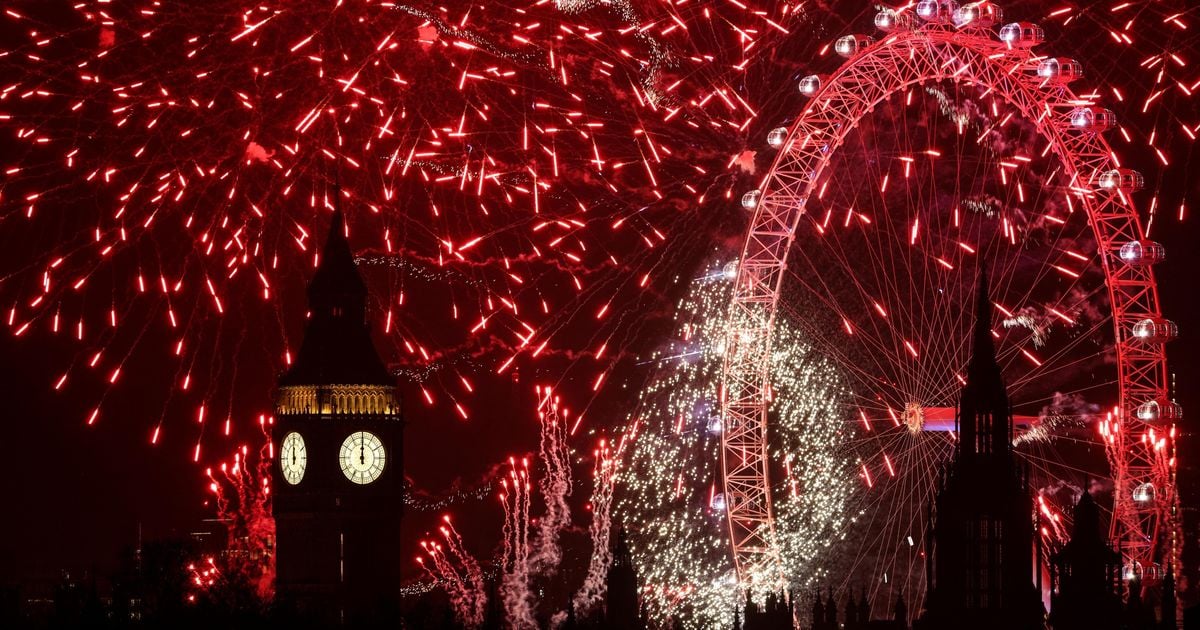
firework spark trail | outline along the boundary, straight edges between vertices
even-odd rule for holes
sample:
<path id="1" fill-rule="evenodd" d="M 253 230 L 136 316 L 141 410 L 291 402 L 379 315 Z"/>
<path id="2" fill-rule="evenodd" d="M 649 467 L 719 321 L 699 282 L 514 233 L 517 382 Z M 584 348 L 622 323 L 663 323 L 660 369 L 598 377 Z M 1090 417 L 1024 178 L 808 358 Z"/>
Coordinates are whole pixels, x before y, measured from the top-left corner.
<path id="1" fill-rule="evenodd" d="M 499 496 L 504 512 L 504 518 L 501 533 L 502 546 L 500 556 L 501 571 L 506 574 L 513 561 L 514 553 L 513 541 L 515 536 L 513 527 L 509 502 L 510 492 L 516 492 L 515 488 L 510 491 L 508 477 L 500 479 L 502 489 Z M 510 465 L 513 459 L 510 458 Z"/>
<path id="2" fill-rule="evenodd" d="M 677 616 L 688 629 L 730 626 L 739 595 L 729 551 L 724 498 L 716 465 L 723 426 L 720 414 L 718 386 L 726 333 L 729 282 L 736 276 L 736 263 L 710 266 L 694 280 L 675 310 L 676 334 L 645 360 L 655 367 L 628 422 L 621 444 L 626 451 L 614 508 L 629 529 L 631 548 L 640 579 L 649 587 L 644 601 L 650 618 L 662 623 Z M 779 439 L 771 445 L 771 458 L 783 468 L 775 497 L 777 536 L 788 575 L 795 576 L 794 588 L 806 589 L 825 578 L 821 569 L 854 515 L 847 510 L 856 487 L 853 460 L 846 456 L 848 428 L 842 419 L 847 388 L 836 367 L 805 342 L 795 326 L 785 320 L 778 325 L 773 347 L 772 380 L 776 401 L 772 413 Z"/>
<path id="3" fill-rule="evenodd" d="M 567 443 L 567 412 L 565 408 L 560 409 L 559 400 L 550 387 L 538 388 L 538 416 L 541 427 L 540 458 L 546 469 L 538 484 L 546 505 L 546 512 L 539 521 L 537 534 L 533 544 L 530 569 L 534 574 L 551 575 L 557 572 L 562 559 L 560 537 L 563 530 L 571 525 L 571 516 L 568 501 L 572 486 L 572 478 Z"/>
<path id="4" fill-rule="evenodd" d="M 524 630 L 536 628 L 534 597 L 530 589 L 529 511 L 531 488 L 528 459 L 522 459 L 519 468 L 514 458 L 509 457 L 510 469 L 509 478 L 502 481 L 504 490 L 500 497 L 505 509 L 505 545 L 500 590 L 508 623 L 516 630 Z"/>
<path id="5" fill-rule="evenodd" d="M 243 445 L 234 455 L 232 464 L 224 463 L 219 465 L 220 477 L 216 476 L 211 468 L 206 471 L 210 481 L 209 489 L 213 493 L 218 520 L 226 526 L 226 549 L 229 553 L 223 554 L 221 572 L 225 577 L 249 586 L 262 603 L 270 601 L 274 593 L 274 564 L 273 543 L 275 535 L 275 525 L 271 510 L 270 483 L 274 450 L 267 428 L 268 418 L 260 415 L 259 422 L 266 442 L 251 461 L 249 448 Z"/>
<path id="6" fill-rule="evenodd" d="M 427 261 L 448 272 L 419 282 L 451 291 L 416 291 L 418 308 L 447 312 L 487 353 L 470 359 L 503 372 L 519 354 L 530 360 L 572 346 L 552 333 L 594 300 L 616 313 L 624 290 L 636 302 L 646 282 L 593 283 L 618 271 L 647 280 L 671 235 L 652 210 L 670 205 L 659 182 L 674 161 L 668 135 L 642 130 L 660 113 L 639 97 L 626 100 L 632 108 L 593 110 L 591 93 L 626 94 L 658 63 L 663 54 L 643 51 L 661 45 L 641 29 L 613 32 L 605 14 L 571 17 L 552 7 L 516 9 L 488 4 L 429 9 L 386 2 L 211 2 L 199 10 L 192 3 L 170 0 L 142 12 L 86 0 L 59 14 L 19 6 L 0 15 L 17 36 L 0 56 L 15 80 L 0 87 L 0 126 L 13 132 L 16 159 L 4 166 L 2 208 L 34 225 L 83 198 L 98 200 L 97 211 L 2 279 L 13 334 L 45 328 L 101 350 L 85 363 L 106 372 L 110 389 L 117 389 L 132 355 L 156 350 L 123 332 L 161 323 L 170 345 L 164 358 L 177 374 L 162 389 L 196 407 L 212 406 L 231 382 L 202 383 L 191 370 L 225 332 L 248 328 L 242 314 L 270 315 L 284 308 L 283 295 L 316 258 L 312 245 L 331 204 L 326 183 L 340 178 L 358 244 Z M 460 341 L 403 316 L 405 272 L 379 296 L 381 323 L 406 365 L 425 365 L 445 347 L 473 349 Z M 471 414 L 453 369 L 444 369 L 422 393 L 429 406 L 446 399 L 464 419 Z M 544 277 L 567 279 L 574 292 L 549 296 L 537 289 Z M 268 342 L 281 365 L 291 360 L 286 334 Z M 76 381 L 83 361 L 75 361 L 56 381 L 56 391 Z M 103 292 L 104 309 L 87 309 L 77 295 Z M 235 314 L 227 306 L 254 297 L 259 305 Z M 154 444 L 173 431 L 159 424 L 148 431 Z M 154 302 L 154 308 L 131 311 L 133 301 Z M 25 228 L 6 221 L 5 236 Z M 609 232 L 636 236 L 609 240 Z"/>
<path id="7" fill-rule="evenodd" d="M 217 566 L 215 557 L 207 556 L 198 563 L 189 563 L 186 567 L 190 592 L 187 596 L 188 603 L 195 603 L 199 594 L 207 591 L 215 586 L 218 579 L 222 577 L 221 571 Z"/>
<path id="8" fill-rule="evenodd" d="M 417 558 L 418 564 L 432 580 L 436 584 L 444 589 L 456 616 L 465 623 L 470 610 L 466 603 L 466 585 L 458 571 L 451 563 L 444 552 L 441 544 L 435 541 L 420 541 L 420 546 L 428 557 L 429 563 L 422 557 Z"/>
<path id="9" fill-rule="evenodd" d="M 421 546 L 432 562 L 432 568 L 424 562 L 424 558 L 418 558 L 418 563 L 433 580 L 445 589 L 456 617 L 467 628 L 477 628 L 483 623 L 487 598 L 482 571 L 473 556 L 463 547 L 461 538 L 448 516 L 443 516 L 443 524 L 439 529 L 445 541 L 445 546 L 433 541 L 421 541 Z"/>
<path id="10" fill-rule="evenodd" d="M 465 600 L 470 605 L 466 608 L 470 614 L 461 616 L 463 621 L 468 627 L 475 627 L 482 624 L 487 600 L 487 595 L 484 583 L 484 576 L 477 561 L 463 546 L 462 538 L 451 522 L 448 517 L 444 517 L 445 524 L 444 533 L 450 553 L 463 569 L 463 578 L 465 589 Z"/>
<path id="11" fill-rule="evenodd" d="M 316 184 L 337 172 L 364 216 L 352 218 L 357 243 L 411 255 L 461 277 L 433 276 L 423 282 L 479 297 L 477 313 L 449 301 L 434 304 L 485 341 L 463 350 L 387 309 L 382 326 L 407 366 L 427 367 L 443 351 L 479 362 L 551 355 L 566 344 L 544 320 L 590 319 L 588 300 L 603 302 L 608 321 L 676 271 L 668 245 L 711 234 L 673 203 L 710 211 L 736 182 L 740 166 L 724 160 L 750 150 L 761 129 L 793 115 L 795 66 L 818 66 L 830 25 L 855 23 L 837 3 L 745 2 L 638 3 L 571 0 L 520 7 L 487 3 L 423 10 L 386 2 L 187 2 L 164 0 L 143 11 L 100 0 L 80 0 L 57 22 L 32 3 L 9 2 L 0 17 L 15 33 L 0 55 L 0 121 L 9 158 L 2 171 L 4 234 L 11 241 L 43 231 L 62 235 L 21 270 L 5 269 L 1 287 L 12 335 L 46 329 L 78 339 L 81 352 L 55 383 L 56 391 L 98 375 L 116 390 L 132 370 L 134 349 L 121 335 L 158 321 L 170 340 L 161 388 L 203 411 L 228 383 L 203 383 L 191 374 L 209 341 L 249 327 L 221 307 L 262 296 L 262 305 L 245 311 L 282 309 L 278 296 L 313 261 L 312 234 L 319 230 L 328 202 Z M 1005 6 L 1013 19 L 1040 19 L 1058 36 L 1088 40 L 1086 64 L 1120 115 L 1123 143 L 1152 151 L 1168 178 L 1179 173 L 1196 133 L 1195 15 L 1182 0 L 1093 2 L 1064 10 L 1031 0 L 1015 0 Z M 644 481 L 665 488 L 663 499 L 687 500 L 714 487 L 698 467 L 682 465 Z M 458 392 L 458 375 L 440 365 L 421 392 L 430 407 L 449 400 L 464 419 L 470 409 Z M 1149 211 L 1163 220 L 1184 220 L 1185 204 L 1156 194 Z M 529 298 L 562 279 L 577 287 L 577 295 L 549 295 L 547 307 Z M 597 289 L 605 258 L 628 279 L 617 289 Z M 82 218 L 80 231 L 45 229 L 65 209 Z M 269 342 L 282 364 L 289 359 L 286 337 Z M 391 287 L 379 302 L 404 305 L 404 291 Z M 811 486 L 802 466 L 788 481 L 793 488 Z M 554 265 L 554 273 L 531 272 L 527 261 Z M 154 444 L 173 427 L 145 430 Z M 671 409 L 659 419 L 666 423 L 692 410 Z M 666 431 L 661 442 L 695 439 Z M 608 105 L 601 112 L 583 105 L 598 99 Z M 778 59 L 788 59 L 784 72 L 771 72 Z M 518 330 L 517 340 L 490 331 Z"/>
<path id="12" fill-rule="evenodd" d="M 0 274 L 0 290 L 10 331 L 15 336 L 68 335 L 79 343 L 78 353 L 55 378 L 59 392 L 100 375 L 107 393 L 85 412 L 91 425 L 133 371 L 151 372 L 166 396 L 194 408 L 228 398 L 229 377 L 192 374 L 208 353 L 228 355 L 210 340 L 232 338 L 254 325 L 227 307 L 234 302 L 269 320 L 287 307 L 282 297 L 312 265 L 314 239 L 327 215 L 326 181 L 341 177 L 357 245 L 429 261 L 448 274 L 418 281 L 407 271 L 392 275 L 377 315 L 404 367 L 426 367 L 443 350 L 497 370 L 580 345 L 561 332 L 603 303 L 601 346 L 620 318 L 677 271 L 682 238 L 714 228 L 696 222 L 727 203 L 746 163 L 729 157 L 756 153 L 763 130 L 795 114 L 796 66 L 820 66 L 834 24 L 863 23 L 873 11 L 864 3 L 803 3 L 763 0 L 662 3 L 607 2 L 455 3 L 447 8 L 379 1 L 266 0 L 262 2 L 162 0 L 143 10 L 99 0 L 81 0 L 60 11 L 54 3 L 8 2 L 0 16 L 7 35 L 0 62 L 0 126 L 9 158 L 0 172 L 1 237 L 30 244 L 35 252 Z M 1099 89 L 1116 102 L 1124 144 L 1141 147 L 1168 177 L 1187 164 L 1200 123 L 1195 116 L 1195 14 L 1184 0 L 1097 2 L 1059 10 L 1031 0 L 1015 0 L 1004 7 L 1014 19 L 1042 19 L 1056 34 L 1089 42 L 1088 68 L 1102 68 Z M 427 405 L 470 418 L 469 392 L 460 391 L 456 370 L 439 365 L 422 392 Z M 466 343 L 402 315 L 414 307 L 452 313 L 452 328 L 471 331 Z M 1183 200 L 1156 194 L 1150 205 L 1153 226 L 1185 217 Z M 193 459 L 202 460 L 199 436 L 162 423 L 142 429 L 152 444 L 179 434 L 196 441 Z M 291 359 L 286 334 L 267 339 L 276 372 Z M 611 364 L 579 362 L 602 378 Z M 560 281 L 576 291 L 542 292 Z M 79 219 L 47 229 L 60 215 Z M 451 291 L 417 291 L 414 283 Z"/>
<path id="13" fill-rule="evenodd" d="M 610 543 L 612 522 L 612 506 L 615 486 L 618 476 L 618 458 L 614 456 L 606 440 L 602 440 L 594 453 L 596 460 L 593 472 L 593 489 L 591 499 L 592 522 L 589 528 L 592 545 L 592 552 L 587 573 L 583 584 L 572 600 L 572 604 L 578 613 L 585 614 L 593 610 L 605 595 L 607 572 L 612 562 L 612 552 Z"/>

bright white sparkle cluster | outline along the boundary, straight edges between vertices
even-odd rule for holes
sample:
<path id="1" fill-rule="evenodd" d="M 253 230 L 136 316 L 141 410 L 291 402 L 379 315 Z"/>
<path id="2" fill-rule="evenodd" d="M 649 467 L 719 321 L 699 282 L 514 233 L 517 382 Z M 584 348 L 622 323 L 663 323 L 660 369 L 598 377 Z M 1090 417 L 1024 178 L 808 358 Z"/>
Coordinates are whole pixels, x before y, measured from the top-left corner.
<path id="1" fill-rule="evenodd" d="M 617 519 L 627 527 L 648 613 L 658 622 L 676 618 L 689 628 L 731 627 L 738 596 L 730 552 L 720 477 L 720 413 L 718 394 L 731 274 L 717 268 L 693 281 L 687 294 L 677 307 L 677 336 L 648 359 L 655 367 L 626 430 L 629 443 L 617 500 Z M 847 457 L 845 405 L 849 392 L 836 365 L 812 349 L 785 318 L 774 329 L 772 379 L 775 401 L 771 411 L 771 460 L 778 542 L 786 574 L 797 589 L 807 589 L 818 579 L 824 555 L 842 535 L 848 522 L 847 507 L 855 487 L 854 463 Z"/>

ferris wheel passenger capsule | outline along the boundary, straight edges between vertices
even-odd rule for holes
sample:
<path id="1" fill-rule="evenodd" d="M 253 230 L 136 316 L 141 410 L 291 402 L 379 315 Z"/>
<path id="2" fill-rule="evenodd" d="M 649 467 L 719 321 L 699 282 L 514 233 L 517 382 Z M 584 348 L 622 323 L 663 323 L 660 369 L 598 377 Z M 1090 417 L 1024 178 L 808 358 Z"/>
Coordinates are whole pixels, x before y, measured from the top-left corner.
<path id="1" fill-rule="evenodd" d="M 824 79 L 823 75 L 818 75 L 814 74 L 805 77 L 800 80 L 798 87 L 801 94 L 808 97 L 814 96 L 820 89 L 823 83 Z"/>
<path id="2" fill-rule="evenodd" d="M 1131 192 L 1135 192 L 1144 188 L 1144 177 L 1137 171 L 1131 169 L 1119 168 L 1101 173 L 1098 179 L 1098 184 L 1101 189 L 1112 191 Z"/>
<path id="3" fill-rule="evenodd" d="M 854 57 L 871 45 L 874 41 L 869 37 L 864 35 L 854 34 L 844 36 L 838 39 L 834 45 L 835 52 L 843 57 L 848 58 Z"/>
<path id="4" fill-rule="evenodd" d="M 1002 10 L 994 2 L 981 1 L 965 5 L 955 11 L 953 17 L 955 25 L 960 28 L 966 27 L 989 28 L 1002 21 Z"/>
<path id="5" fill-rule="evenodd" d="M 1072 127 L 1078 130 L 1092 132 L 1102 132 L 1117 126 L 1117 119 L 1115 113 L 1108 109 L 1090 106 L 1075 109 L 1071 114 L 1070 119 Z"/>
<path id="6" fill-rule="evenodd" d="M 875 26 L 880 30 L 884 32 L 892 32 L 900 30 L 908 30 L 914 27 L 913 20 L 910 13 L 906 12 L 899 12 L 894 9 L 885 7 L 878 12 L 874 19 Z"/>
<path id="7" fill-rule="evenodd" d="M 779 127 L 770 131 L 767 136 L 767 144 L 773 148 L 778 149 L 782 147 L 787 140 L 788 130 L 786 127 Z"/>
<path id="8" fill-rule="evenodd" d="M 1156 344 L 1163 344 L 1178 338 L 1178 326 L 1170 320 L 1158 317 L 1153 317 L 1140 320 L 1132 326 L 1132 334 L 1134 338 L 1145 343 Z"/>
<path id="9" fill-rule="evenodd" d="M 1083 77 L 1083 68 L 1081 63 L 1074 59 L 1061 57 L 1053 57 L 1042 60 L 1037 67 L 1037 74 L 1043 81 L 1054 84 L 1068 84 Z"/>
<path id="10" fill-rule="evenodd" d="M 918 17 L 927 22 L 932 23 L 951 23 L 954 13 L 958 10 L 959 6 L 957 2 L 942 0 L 922 0 L 917 3 L 915 11 Z"/>
<path id="11" fill-rule="evenodd" d="M 1165 398 L 1160 398 L 1147 401 L 1140 405 L 1136 410 L 1136 417 L 1143 422 L 1174 422 L 1182 419 L 1183 415 L 1181 406 L 1173 401 Z"/>
<path id="12" fill-rule="evenodd" d="M 1148 503 L 1153 501 L 1156 495 L 1154 484 L 1147 482 L 1139 485 L 1134 489 L 1131 496 L 1134 501 L 1140 503 Z"/>
<path id="13" fill-rule="evenodd" d="M 1045 42 L 1045 32 L 1039 25 L 1028 22 L 1009 23 L 1000 29 L 999 37 L 1002 42 L 1013 48 L 1030 48 Z"/>
<path id="14" fill-rule="evenodd" d="M 1141 267 L 1152 266 L 1165 260 L 1166 255 L 1164 246 L 1154 241 L 1143 239 L 1129 242 L 1121 246 L 1118 252 L 1118 256 L 1121 261 L 1133 267 Z"/>
<path id="15" fill-rule="evenodd" d="M 760 192 L 755 189 L 744 194 L 741 200 L 741 204 L 743 208 L 749 211 L 754 211 L 758 206 L 760 198 Z"/>

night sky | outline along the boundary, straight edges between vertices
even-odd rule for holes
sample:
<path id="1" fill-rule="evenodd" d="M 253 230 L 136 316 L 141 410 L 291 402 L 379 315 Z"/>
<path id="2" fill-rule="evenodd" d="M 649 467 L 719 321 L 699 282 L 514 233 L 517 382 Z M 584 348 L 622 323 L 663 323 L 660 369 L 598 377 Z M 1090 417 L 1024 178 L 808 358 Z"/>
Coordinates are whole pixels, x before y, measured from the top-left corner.
<path id="1" fill-rule="evenodd" d="M 483 308 L 475 286 L 510 282 L 499 260 L 527 255 L 529 224 L 512 207 L 480 220 L 476 207 L 412 177 L 399 186 L 397 196 L 410 201 L 397 216 L 378 216 L 359 208 L 350 213 L 351 242 L 365 259 L 379 254 L 384 230 L 399 234 L 400 250 L 430 269 L 440 250 L 427 205 L 473 217 L 449 220 L 448 234 L 461 242 L 473 234 L 500 235 L 465 277 L 411 274 L 383 265 L 361 265 L 373 293 L 373 319 L 407 286 L 406 332 L 448 355 L 426 363 L 404 350 L 403 341 L 372 325 L 383 356 L 398 372 L 405 399 L 407 473 L 423 499 L 483 486 L 504 458 L 536 448 L 533 384 L 554 382 L 586 415 L 576 450 L 585 453 L 597 437 L 618 431 L 647 373 L 635 360 L 659 346 L 671 330 L 671 309 L 687 279 L 714 257 L 736 254 L 743 218 L 722 195 L 751 185 L 743 174 L 715 175 L 699 184 L 713 194 L 700 203 L 683 192 L 682 184 L 703 179 L 686 169 L 690 160 L 720 169 L 799 105 L 792 83 L 803 68 L 793 59 L 862 21 L 862 3 L 833 3 L 823 28 L 782 39 L 778 52 L 755 58 L 760 67 L 734 86 L 762 103 L 763 119 L 737 132 L 695 132 L 663 126 L 663 135 L 678 151 L 659 172 L 667 201 L 659 203 L 650 184 L 624 170 L 607 190 L 582 174 L 592 146 L 571 147 L 580 156 L 563 177 L 570 191 L 546 197 L 565 218 L 582 201 L 597 201 L 604 224 L 584 240 L 595 251 L 621 258 L 619 267 L 597 253 L 584 274 L 590 289 L 576 296 L 565 264 L 517 263 L 529 279 L 514 290 L 533 312 L 539 299 L 557 300 L 556 311 L 537 323 L 554 332 L 552 349 L 544 360 L 522 359 L 503 375 L 494 374 L 514 343 L 466 341 L 463 322 L 447 324 L 448 303 L 461 304 L 474 318 Z M 179 375 L 156 349 L 131 352 L 120 388 L 109 395 L 103 376 L 79 379 L 63 394 L 52 389 L 64 366 L 80 361 L 79 347 L 39 330 L 19 337 L 0 331 L 0 398 L 5 401 L 0 439 L 0 475 L 8 508 L 0 530 L 0 583 L 46 583 L 65 569 L 109 573 L 122 549 L 136 544 L 139 528 L 146 540 L 180 537 L 196 531 L 215 531 L 204 469 L 242 443 L 256 443 L 253 416 L 269 409 L 284 338 L 294 352 L 303 323 L 302 288 L 310 260 L 297 255 L 275 289 L 283 296 L 264 307 L 255 286 L 228 289 L 228 314 L 194 320 L 186 335 L 195 342 L 198 386 L 216 402 L 201 464 L 193 463 L 195 409 L 169 393 Z M 107 216 L 121 190 L 93 192 L 73 175 L 50 173 L 44 166 L 33 175 L 0 179 L 0 304 L 5 310 L 37 288 L 44 262 L 57 251 L 76 252 L 85 248 L 92 214 Z M 1165 209 L 1153 236 L 1167 247 L 1168 260 L 1156 269 L 1165 316 L 1179 323 L 1182 335 L 1167 350 L 1185 415 L 1200 406 L 1200 220 L 1171 217 L 1183 198 L 1194 215 L 1200 190 L 1196 145 L 1167 125 L 1172 168 L 1159 170 L 1153 154 L 1141 147 L 1128 150 L 1132 167 L 1145 167 Z M 291 180 L 325 190 L 335 178 L 367 203 L 376 199 L 378 174 L 303 163 Z M 487 557 L 496 540 L 499 511 L 491 497 L 456 506 L 476 555 Z M 119 277 L 178 250 L 198 249 L 194 234 L 164 229 L 144 238 L 154 241 L 114 263 Z M 1185 421 L 1179 446 L 1186 521 L 1194 524 L 1200 489 L 1200 444 L 1192 421 Z M 439 372 L 428 381 L 449 392 L 458 372 L 469 374 L 478 390 L 469 398 L 472 418 L 459 419 L 439 388 L 436 406 L 425 405 L 414 375 Z M 260 137 L 282 144 L 302 108 L 280 105 L 272 113 L 290 122 L 273 130 L 267 114 L 248 122 L 231 116 L 212 121 L 216 135 L 238 138 L 243 129 L 267 129 Z M 290 244 L 288 217 L 321 235 L 326 223 L 322 212 L 309 207 L 307 187 L 290 213 L 264 225 L 278 243 Z M 58 219 L 51 227 L 24 228 L 24 201 L 10 201 L 36 186 L 54 189 L 65 189 L 46 203 Z M 657 249 L 641 251 L 643 232 L 618 233 L 608 227 L 617 218 L 637 217 L 646 207 L 671 237 Z M 9 129 L 38 116 L 35 105 L 20 104 L 15 122 L 0 122 L 0 165 L 31 158 Z M 520 124 L 507 119 L 478 146 L 492 144 L 500 163 L 520 172 L 525 156 L 504 154 L 503 146 L 519 137 Z M 287 208 L 273 174 L 247 176 L 247 195 L 268 207 Z M 622 111 L 632 100 L 623 86 L 595 117 L 614 128 L 634 128 L 638 117 Z M 0 86 L 15 81 L 53 85 L 61 79 L 8 59 L 0 67 Z M 458 73 L 443 53 L 427 67 L 410 59 L 400 68 L 432 85 Z M 96 38 L 95 27 L 74 24 L 69 11 L 49 9 L 38 28 L 53 31 L 58 18 L 69 38 Z M 1112 67 L 1112 52 L 1082 37 L 1062 43 L 1098 68 Z M 599 367 L 584 355 L 605 340 L 613 355 L 604 389 L 592 392 Z M 158 326 L 132 324 L 143 348 L 168 348 L 175 338 Z M 405 525 L 406 544 L 415 545 L 440 512 L 415 512 Z M 434 119 L 450 87 L 425 98 L 412 117 Z M 56 109 L 46 124 L 48 134 L 77 134 L 64 110 Z M 0 31 L 25 47 L 29 25 L 8 19 Z M 1170 116 L 1197 119 L 1195 99 L 1177 98 Z M 123 290 L 105 288 L 90 308 L 102 315 Z M 183 301 L 208 304 L 201 280 L 194 279 Z M 112 156 L 133 145 L 114 133 L 93 142 L 113 144 Z M 535 84 L 523 98 L 556 100 L 555 91 Z M 217 435 L 226 414 L 240 423 L 229 440 Z M 1113 80 L 1137 82 L 1140 72 L 1111 68 Z M 97 399 L 106 401 L 97 425 L 84 424 Z M 162 420 L 166 438 L 151 448 L 149 433 Z M 601 139 L 635 157 L 615 131 Z M 200 19 L 206 24 L 220 23 L 213 15 L 243 3 L 226 3 Z M 241 150 L 214 160 L 238 168 Z M 196 206 L 219 199 L 224 192 L 213 186 Z M 408 13 L 399 20 L 413 31 L 424 21 Z M 643 273 L 656 278 L 647 290 L 634 288 Z M 177 19 L 167 30 L 175 36 L 191 28 Z M 594 315 L 611 301 L 613 308 L 603 321 Z M 1194 39 L 1176 48 L 1197 54 Z M 77 56 L 60 51 L 62 68 Z M 490 30 L 503 33 L 510 25 L 502 20 Z M 503 331 L 519 329 L 512 321 L 496 326 Z M 111 70 L 128 79 L 131 67 Z M 147 72 L 167 74 L 157 64 Z"/>

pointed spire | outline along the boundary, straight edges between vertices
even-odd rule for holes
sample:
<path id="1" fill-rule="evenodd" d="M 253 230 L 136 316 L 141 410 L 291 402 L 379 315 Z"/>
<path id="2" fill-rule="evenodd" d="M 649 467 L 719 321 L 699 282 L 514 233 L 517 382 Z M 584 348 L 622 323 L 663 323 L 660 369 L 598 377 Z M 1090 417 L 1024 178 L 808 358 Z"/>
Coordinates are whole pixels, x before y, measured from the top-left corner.
<path id="1" fill-rule="evenodd" d="M 976 308 L 971 357 L 967 366 L 966 382 L 960 400 L 958 422 L 961 439 L 958 444 L 959 452 L 971 456 L 978 454 L 994 454 L 1005 458 L 1011 454 L 1011 412 L 992 336 L 992 307 L 986 263 L 981 262 L 977 290 Z"/>
<path id="2" fill-rule="evenodd" d="M 303 385 L 396 385 L 394 380 L 379 357 L 366 324 L 367 287 L 358 271 L 352 250 L 346 237 L 346 226 L 340 200 L 340 190 L 335 187 L 335 206 L 326 240 L 315 271 L 307 288 L 309 316 L 302 344 L 294 363 L 280 381 L 280 386 Z"/>
<path id="3" fill-rule="evenodd" d="M 578 623 L 575 606 L 573 602 L 568 603 L 566 619 L 560 628 L 563 630 L 578 630 Z"/>
<path id="4" fill-rule="evenodd" d="M 325 308 L 349 308 L 365 312 L 366 286 L 358 272 L 353 253 L 346 236 L 346 225 L 341 203 L 341 188 L 334 186 L 334 211 L 331 219 L 327 237 L 319 259 L 319 263 L 308 288 L 310 308 L 315 311 Z"/>
<path id="5" fill-rule="evenodd" d="M 1079 500 L 1074 508 L 1072 523 L 1072 540 L 1089 541 L 1101 538 L 1099 509 L 1089 491 L 1090 480 L 1086 480 Z"/>
<path id="6" fill-rule="evenodd" d="M 340 200 L 340 189 L 335 188 L 334 207 L 324 251 L 328 252 L 333 248 L 349 251 L 348 242 L 346 236 L 346 226 L 344 214 Z"/>
<path id="7" fill-rule="evenodd" d="M 622 524 L 611 536 L 612 562 L 608 569 L 606 578 L 607 592 L 605 596 L 605 611 L 607 627 L 618 628 L 641 628 L 638 580 L 625 529 Z"/>
<path id="8" fill-rule="evenodd" d="M 993 309 L 990 297 L 990 290 L 987 263 L 985 259 L 980 264 L 979 276 L 977 286 L 975 317 L 975 323 L 973 333 L 973 343 L 971 363 L 973 368 L 977 363 L 984 365 L 996 363 L 996 353 L 991 331 L 993 323 Z"/>
<path id="9" fill-rule="evenodd" d="M 893 621 L 903 623 L 905 628 L 907 626 L 908 610 L 902 595 L 898 595 L 894 606 L 893 615 Z"/>
<path id="10" fill-rule="evenodd" d="M 627 533 L 623 525 L 618 528 L 616 534 L 612 538 L 611 549 L 613 566 L 632 566 L 632 559 L 628 543 L 628 538 Z"/>
<path id="11" fill-rule="evenodd" d="M 844 614 L 845 622 L 848 627 L 856 626 L 859 621 L 857 605 L 854 600 L 853 592 L 852 588 L 848 589 L 847 598 L 844 607 Z"/>

